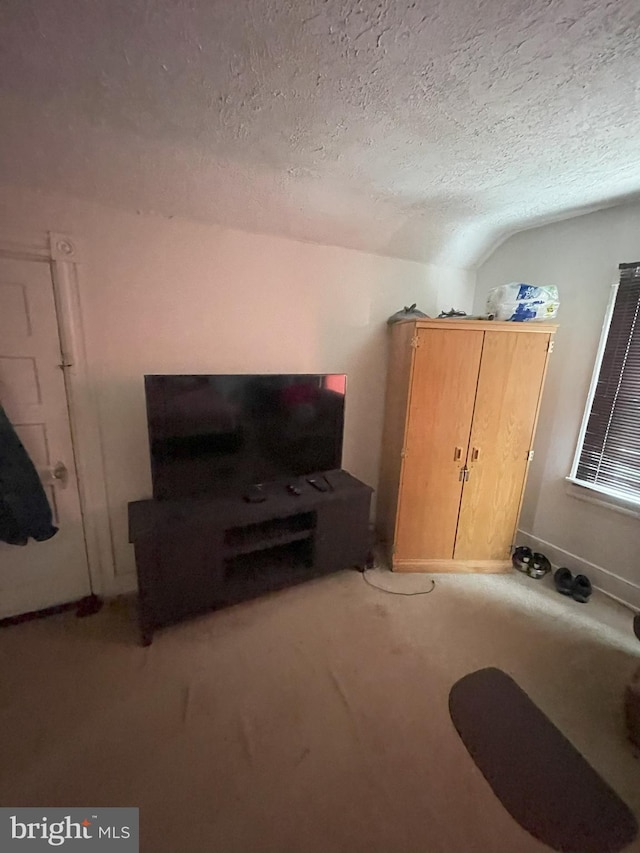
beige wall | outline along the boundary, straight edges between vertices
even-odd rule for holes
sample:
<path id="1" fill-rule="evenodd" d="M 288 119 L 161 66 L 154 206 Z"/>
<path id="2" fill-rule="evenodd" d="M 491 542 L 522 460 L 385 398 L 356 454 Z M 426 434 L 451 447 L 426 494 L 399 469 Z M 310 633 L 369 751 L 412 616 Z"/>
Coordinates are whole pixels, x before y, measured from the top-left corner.
<path id="1" fill-rule="evenodd" d="M 475 311 L 483 310 L 487 291 L 492 287 L 514 281 L 558 285 L 561 302 L 555 348 L 551 360 L 535 446 L 536 452 L 531 468 L 520 524 L 522 541 L 536 545 L 555 562 L 587 573 L 600 587 L 640 608 L 640 520 L 572 496 L 564 478 L 569 474 L 588 391 L 611 284 L 618 279 L 617 264 L 640 259 L 640 205 L 617 207 L 521 233 L 501 245 L 478 271 Z"/>
<path id="2" fill-rule="evenodd" d="M 385 371 L 385 318 L 399 308 L 414 301 L 429 314 L 454 306 L 471 309 L 474 274 L 336 248 L 256 235 L 174 219 L 138 216 L 76 201 L 5 190 L 0 203 L 0 230 L 14 234 L 50 230 L 69 233 L 82 242 L 81 298 L 90 376 L 96 395 L 102 439 L 110 524 L 118 585 L 133 575 L 133 552 L 127 541 L 126 502 L 149 496 L 151 489 L 142 376 L 150 372 L 346 372 L 349 376 L 343 465 L 372 486 L 376 486 L 380 449 Z"/>

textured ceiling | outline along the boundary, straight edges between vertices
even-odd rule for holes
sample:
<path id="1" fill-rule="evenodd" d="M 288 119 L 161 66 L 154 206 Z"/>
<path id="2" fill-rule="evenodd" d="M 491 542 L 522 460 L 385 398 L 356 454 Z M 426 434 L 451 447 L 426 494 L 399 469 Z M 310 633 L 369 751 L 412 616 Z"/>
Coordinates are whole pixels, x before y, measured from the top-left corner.
<path id="1" fill-rule="evenodd" d="M 0 182 L 68 193 L 139 211 L 186 217 L 252 230 L 457 266 L 470 266 L 510 232 L 578 210 L 603 206 L 640 192 L 640 113 L 638 109 L 640 5 L 633 0 L 291 0 L 0 0 Z"/>

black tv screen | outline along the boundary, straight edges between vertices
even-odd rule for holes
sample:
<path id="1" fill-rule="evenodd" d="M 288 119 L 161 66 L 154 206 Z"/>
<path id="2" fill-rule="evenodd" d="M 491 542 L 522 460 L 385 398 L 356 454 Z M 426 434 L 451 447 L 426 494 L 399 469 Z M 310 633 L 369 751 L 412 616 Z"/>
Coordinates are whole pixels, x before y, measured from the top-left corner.
<path id="1" fill-rule="evenodd" d="M 288 375 L 145 375 L 145 386 L 154 498 L 167 499 L 223 494 L 272 479 L 301 476 L 341 467 L 346 375 L 293 374 Z"/>

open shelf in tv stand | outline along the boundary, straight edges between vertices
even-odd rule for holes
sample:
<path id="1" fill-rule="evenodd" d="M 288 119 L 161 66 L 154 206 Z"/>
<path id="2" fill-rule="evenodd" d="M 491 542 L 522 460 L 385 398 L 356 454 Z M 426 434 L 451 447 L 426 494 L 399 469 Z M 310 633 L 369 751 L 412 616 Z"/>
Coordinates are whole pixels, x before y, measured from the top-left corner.
<path id="1" fill-rule="evenodd" d="M 330 487 L 327 492 L 318 492 L 302 478 L 294 479 L 301 495 L 291 495 L 286 488 L 292 479 L 274 481 L 263 485 L 267 499 L 260 503 L 246 503 L 240 492 L 221 497 L 158 501 L 150 500 L 129 503 L 129 541 L 134 544 L 139 588 L 139 619 L 143 645 L 150 644 L 156 629 L 208 610 L 227 606 L 316 577 L 348 567 L 364 568 L 370 555 L 369 514 L 372 489 L 343 470 L 324 472 Z"/>

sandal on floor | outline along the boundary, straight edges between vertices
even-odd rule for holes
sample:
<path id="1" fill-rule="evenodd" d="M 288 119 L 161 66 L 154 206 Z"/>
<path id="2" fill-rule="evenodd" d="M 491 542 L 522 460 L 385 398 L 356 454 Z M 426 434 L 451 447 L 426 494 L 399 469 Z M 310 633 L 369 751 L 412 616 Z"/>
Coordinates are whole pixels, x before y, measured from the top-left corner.
<path id="1" fill-rule="evenodd" d="M 573 595 L 574 583 L 573 577 L 569 569 L 565 567 L 561 567 L 554 573 L 554 583 L 557 590 L 561 594 L 569 596 Z"/>
<path id="2" fill-rule="evenodd" d="M 580 574 L 576 576 L 573 584 L 572 597 L 580 603 L 587 603 L 592 593 L 592 586 L 590 580 L 585 576 Z"/>
<path id="3" fill-rule="evenodd" d="M 515 568 L 524 573 L 527 573 L 532 560 L 533 554 L 530 548 L 523 546 L 519 546 L 515 550 L 512 556 L 512 564 Z"/>
<path id="4" fill-rule="evenodd" d="M 532 555 L 531 563 L 527 569 L 527 574 L 534 579 L 539 579 L 543 577 L 551 571 L 551 565 L 548 559 L 544 554 L 537 552 Z"/>

